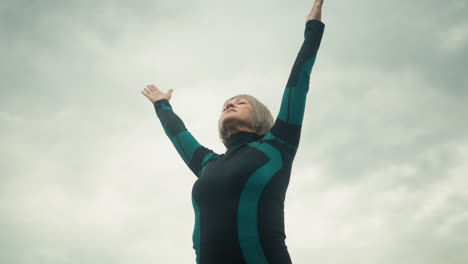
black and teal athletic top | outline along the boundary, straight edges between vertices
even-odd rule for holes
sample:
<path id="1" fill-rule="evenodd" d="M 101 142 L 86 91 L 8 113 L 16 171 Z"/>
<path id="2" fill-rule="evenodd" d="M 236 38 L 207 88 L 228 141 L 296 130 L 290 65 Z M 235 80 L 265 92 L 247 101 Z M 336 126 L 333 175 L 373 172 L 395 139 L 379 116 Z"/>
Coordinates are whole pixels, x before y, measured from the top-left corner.
<path id="1" fill-rule="evenodd" d="M 192 202 L 195 214 L 195 224 L 193 234 L 193 246 L 196 252 L 196 262 L 203 264 L 219 264 L 242 263 L 257 264 L 276 263 L 281 264 L 292 263 L 285 243 L 284 212 L 285 195 L 289 183 L 291 168 L 299 143 L 311 71 L 314 64 L 324 30 L 324 24 L 318 20 L 308 20 L 306 24 L 304 35 L 305 39 L 295 61 L 284 92 L 279 113 L 271 130 L 263 138 L 252 132 L 239 132 L 232 135 L 227 144 L 227 151 L 223 154 L 218 154 L 200 144 L 186 128 L 183 122 L 174 112 L 168 100 L 164 99 L 155 102 L 154 107 L 165 131 L 185 163 L 198 178 L 192 187 Z"/>

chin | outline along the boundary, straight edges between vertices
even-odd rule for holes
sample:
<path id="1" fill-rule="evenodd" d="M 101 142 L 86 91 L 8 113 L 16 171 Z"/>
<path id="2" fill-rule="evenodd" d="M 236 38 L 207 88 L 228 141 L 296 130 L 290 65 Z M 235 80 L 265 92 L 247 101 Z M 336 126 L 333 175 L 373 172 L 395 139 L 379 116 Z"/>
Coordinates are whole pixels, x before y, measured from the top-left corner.
<path id="1" fill-rule="evenodd" d="M 225 126 L 236 126 L 237 124 L 242 122 L 242 121 L 235 117 L 224 117 L 222 120 L 222 125 Z"/>

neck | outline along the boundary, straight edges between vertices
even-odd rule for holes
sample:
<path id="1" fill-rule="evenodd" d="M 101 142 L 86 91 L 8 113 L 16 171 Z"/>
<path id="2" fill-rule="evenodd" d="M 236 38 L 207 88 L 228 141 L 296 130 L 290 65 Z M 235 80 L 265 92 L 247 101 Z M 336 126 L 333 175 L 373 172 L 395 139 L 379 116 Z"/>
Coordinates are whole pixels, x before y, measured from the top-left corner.
<path id="1" fill-rule="evenodd" d="M 239 132 L 250 132 L 254 133 L 257 132 L 252 129 L 248 127 L 234 127 L 229 129 L 228 130 L 228 137 L 232 137 L 230 136 Z"/>
<path id="2" fill-rule="evenodd" d="M 226 148 L 227 146 L 228 150 L 241 145 L 260 140 L 262 137 L 255 133 L 256 132 L 248 131 L 237 131 L 239 132 L 232 133 L 227 141 Z"/>

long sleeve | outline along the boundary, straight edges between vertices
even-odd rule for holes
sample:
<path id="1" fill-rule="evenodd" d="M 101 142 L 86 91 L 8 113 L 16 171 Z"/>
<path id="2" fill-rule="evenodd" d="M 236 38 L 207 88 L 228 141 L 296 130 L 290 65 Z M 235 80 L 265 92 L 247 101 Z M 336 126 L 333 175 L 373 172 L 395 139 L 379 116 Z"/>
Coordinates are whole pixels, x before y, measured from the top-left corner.
<path id="1" fill-rule="evenodd" d="M 288 146 L 291 150 L 292 158 L 294 156 L 299 144 L 300 137 L 305 108 L 306 98 L 309 88 L 310 75 L 315 61 L 322 37 L 325 25 L 319 20 L 308 20 L 306 24 L 304 35 L 304 41 L 292 68 L 282 99 L 279 113 L 271 130 L 265 135 L 266 139 L 275 139 Z"/>
<path id="2" fill-rule="evenodd" d="M 173 110 L 168 100 L 164 99 L 154 102 L 154 107 L 157 115 L 160 120 L 165 132 L 184 161 L 185 163 L 198 178 L 200 176 L 202 171 L 208 163 L 219 155 L 215 153 L 211 150 L 201 145 L 186 128 L 183 122 Z"/>

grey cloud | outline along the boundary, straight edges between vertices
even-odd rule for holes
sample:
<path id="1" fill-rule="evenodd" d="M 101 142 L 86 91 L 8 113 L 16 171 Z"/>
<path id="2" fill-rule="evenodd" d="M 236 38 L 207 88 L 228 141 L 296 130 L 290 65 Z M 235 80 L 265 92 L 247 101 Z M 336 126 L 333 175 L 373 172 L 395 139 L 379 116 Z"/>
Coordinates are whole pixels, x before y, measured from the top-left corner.
<path id="1" fill-rule="evenodd" d="M 87 2 L 17 1 L 1 2 L 0 30 L 7 33 L 0 36 L 2 87 L 0 125 L 2 133 L 0 202 L 1 214 L 0 263 L 164 263 L 176 256 L 180 263 L 193 263 L 194 255 L 190 241 L 193 222 L 190 193 L 193 176 L 182 162 L 161 128 L 151 105 L 139 92 L 145 82 L 156 82 L 164 89 L 175 88 L 174 109 L 200 141 L 219 152 L 223 150 L 216 137 L 216 110 L 226 97 L 242 92 L 251 93 L 266 103 L 275 115 L 294 59 L 301 43 L 305 16 L 310 9 L 311 2 L 262 1 L 251 2 L 189 1 Z M 300 147 L 295 162 L 286 208 L 286 228 L 292 236 L 287 242 L 297 263 L 341 263 L 348 260 L 358 263 L 464 263 L 468 222 L 466 215 L 467 193 L 466 166 L 467 127 L 464 121 L 467 110 L 466 43 L 465 1 L 361 2 L 338 3 L 333 1 L 324 5 L 325 34 L 312 74 Z"/>

